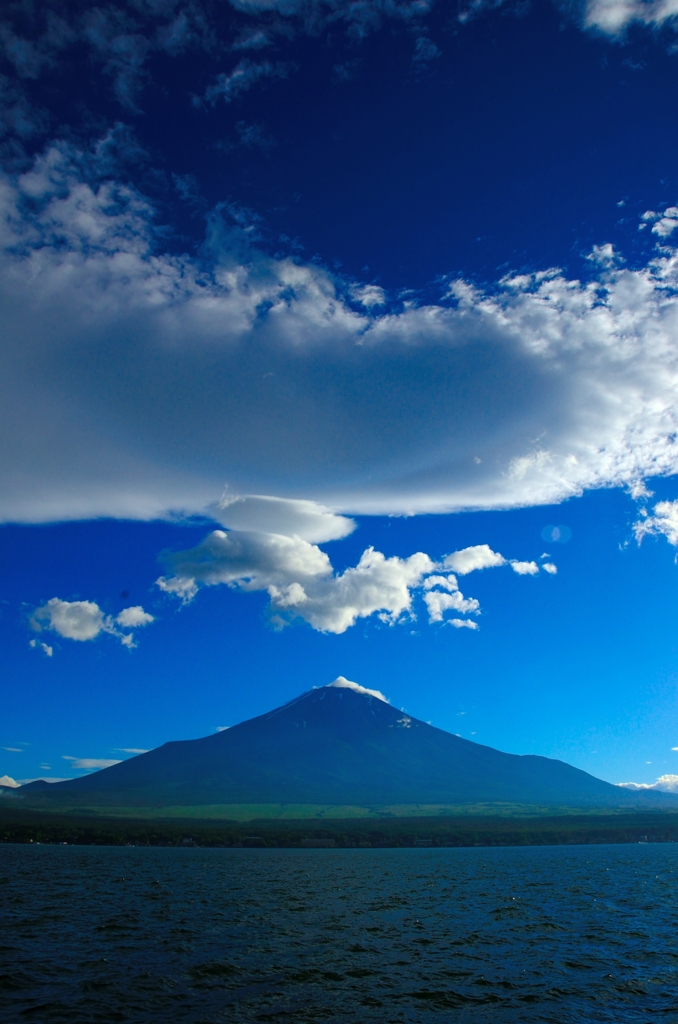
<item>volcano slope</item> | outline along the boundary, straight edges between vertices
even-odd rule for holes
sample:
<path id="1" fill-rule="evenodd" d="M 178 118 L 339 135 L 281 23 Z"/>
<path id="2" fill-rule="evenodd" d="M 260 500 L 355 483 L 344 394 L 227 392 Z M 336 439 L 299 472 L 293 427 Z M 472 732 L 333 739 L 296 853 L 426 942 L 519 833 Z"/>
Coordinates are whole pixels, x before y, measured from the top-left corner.
<path id="1" fill-rule="evenodd" d="M 54 784 L 35 782 L 13 792 L 32 806 L 156 808 L 212 806 L 315 806 L 371 809 L 386 808 L 445 807 L 485 804 L 538 805 L 544 807 L 670 808 L 678 806 L 678 798 L 657 792 L 631 792 L 598 779 L 564 762 L 540 756 L 508 754 L 451 734 L 397 710 L 387 702 L 356 686 L 331 684 L 310 691 L 275 710 L 215 734 L 195 740 L 169 742 L 153 750 L 87 776 Z"/>

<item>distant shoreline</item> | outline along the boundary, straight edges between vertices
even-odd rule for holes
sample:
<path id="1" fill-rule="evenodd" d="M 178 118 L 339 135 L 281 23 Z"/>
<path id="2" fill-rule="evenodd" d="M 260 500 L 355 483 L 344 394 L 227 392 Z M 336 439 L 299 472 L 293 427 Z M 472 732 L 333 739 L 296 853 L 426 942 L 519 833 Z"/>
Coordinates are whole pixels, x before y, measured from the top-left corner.
<path id="1" fill-rule="evenodd" d="M 246 822 L 217 820 L 116 818 L 97 815 L 45 813 L 6 807 L 0 807 L 0 844 L 63 844 L 83 846 L 114 846 L 232 848 L 451 848 L 590 845 L 633 843 L 678 843 L 678 813 L 671 811 L 644 811 L 620 813 L 564 813 L 525 818 L 472 815 L 430 817 L 292 820 L 254 819 Z"/>

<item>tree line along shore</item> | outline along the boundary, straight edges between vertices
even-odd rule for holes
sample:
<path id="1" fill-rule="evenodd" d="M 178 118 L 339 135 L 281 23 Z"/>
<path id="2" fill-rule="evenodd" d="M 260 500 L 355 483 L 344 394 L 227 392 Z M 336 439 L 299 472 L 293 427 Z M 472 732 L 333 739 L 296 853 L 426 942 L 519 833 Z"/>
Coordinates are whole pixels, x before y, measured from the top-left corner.
<path id="1" fill-rule="evenodd" d="M 170 847 L 302 848 L 307 847 L 368 848 L 533 846 L 657 842 L 678 842 L 678 813 L 659 811 L 618 814 L 575 813 L 524 818 L 474 815 L 452 817 L 347 819 L 222 821 L 212 820 L 153 820 L 110 818 L 98 816 L 43 814 L 26 810 L 0 808 L 0 843 Z"/>

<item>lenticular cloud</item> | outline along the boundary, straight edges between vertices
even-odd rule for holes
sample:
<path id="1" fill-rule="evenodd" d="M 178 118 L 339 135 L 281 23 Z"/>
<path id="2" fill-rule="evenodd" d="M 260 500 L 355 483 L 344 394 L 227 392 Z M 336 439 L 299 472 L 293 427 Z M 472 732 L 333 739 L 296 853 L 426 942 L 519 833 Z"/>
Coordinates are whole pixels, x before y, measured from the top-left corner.
<path id="1" fill-rule="evenodd" d="M 425 305 L 381 304 L 358 283 L 343 280 L 314 264 L 270 257 L 249 244 L 247 230 L 229 227 L 216 211 L 201 259 L 163 253 L 148 202 L 132 189 L 109 180 L 85 179 L 76 152 L 55 144 L 21 177 L 0 179 L 0 312 L 5 336 L 1 359 L 0 420 L 5 440 L 0 458 L 0 519 L 38 521 L 104 515 L 149 518 L 175 511 L 206 512 L 242 529 L 243 514 L 268 523 L 270 497 L 247 509 L 220 499 L 226 485 L 232 494 L 269 495 L 324 502 L 324 519 L 308 520 L 300 535 L 314 539 L 327 530 L 350 531 L 350 523 L 331 519 L 333 511 L 394 513 L 511 507 L 559 501 L 593 487 L 624 486 L 642 494 L 646 477 L 678 472 L 678 256 L 667 246 L 642 270 L 627 270 L 608 259 L 593 282 L 569 280 L 557 270 L 505 278 L 489 294 L 452 280 L 438 302 Z"/>

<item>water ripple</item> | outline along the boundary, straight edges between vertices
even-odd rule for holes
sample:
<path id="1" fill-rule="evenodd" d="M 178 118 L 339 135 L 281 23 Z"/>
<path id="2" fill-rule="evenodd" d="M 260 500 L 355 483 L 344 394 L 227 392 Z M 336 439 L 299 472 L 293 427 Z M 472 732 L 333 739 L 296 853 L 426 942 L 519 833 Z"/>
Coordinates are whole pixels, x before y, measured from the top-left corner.
<path id="1" fill-rule="evenodd" d="M 2 899 L 0 906 L 0 1021 L 45 1024 L 154 1024 L 236 1024 L 259 1021 L 301 1024 L 316 1022 L 453 1022 L 460 1024 L 572 1024 L 678 1022 L 678 846 L 668 844 L 566 848 L 286 850 L 156 849 L 1 845 Z"/>

